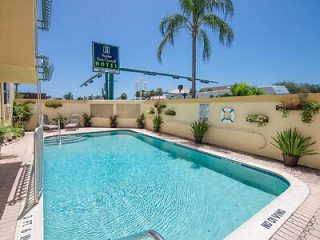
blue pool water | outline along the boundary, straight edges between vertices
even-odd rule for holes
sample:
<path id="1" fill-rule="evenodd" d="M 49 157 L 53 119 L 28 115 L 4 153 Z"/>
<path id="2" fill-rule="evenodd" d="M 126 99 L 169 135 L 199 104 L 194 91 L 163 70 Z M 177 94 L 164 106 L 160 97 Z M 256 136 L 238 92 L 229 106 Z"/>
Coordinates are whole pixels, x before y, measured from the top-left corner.
<path id="1" fill-rule="evenodd" d="M 127 131 L 116 131 L 111 133 L 85 134 L 81 136 L 83 141 L 70 144 L 56 145 L 45 145 L 44 225 L 46 240 L 79 239 L 115 239 L 146 230 L 153 229 L 159 232 L 167 240 L 222 239 L 274 199 L 288 188 L 288 183 L 280 178 L 236 163 L 232 161 L 209 155 L 164 141 Z"/>

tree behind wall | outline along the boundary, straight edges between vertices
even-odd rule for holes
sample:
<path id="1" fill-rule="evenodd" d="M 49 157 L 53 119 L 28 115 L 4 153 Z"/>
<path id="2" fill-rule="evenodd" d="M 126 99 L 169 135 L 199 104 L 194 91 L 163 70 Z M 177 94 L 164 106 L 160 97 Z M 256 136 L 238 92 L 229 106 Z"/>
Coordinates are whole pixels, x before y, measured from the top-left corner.
<path id="1" fill-rule="evenodd" d="M 272 85 L 281 86 L 285 86 L 288 90 L 289 92 L 293 94 L 304 93 L 320 93 L 320 84 L 312 84 L 302 83 L 298 83 L 291 81 L 282 81 L 280 82 L 275 83 Z"/>
<path id="2" fill-rule="evenodd" d="M 230 89 L 232 94 L 230 95 L 235 96 L 243 96 L 260 95 L 264 95 L 264 91 L 254 86 L 250 86 L 250 85 L 244 82 L 240 82 L 233 85 Z"/>
<path id="3" fill-rule="evenodd" d="M 74 96 L 72 92 L 67 92 L 69 93 L 64 94 L 63 97 L 65 100 L 74 100 Z"/>
<path id="4" fill-rule="evenodd" d="M 127 94 L 126 93 L 122 93 L 120 96 L 121 101 L 122 100 L 126 100 L 127 98 Z"/>

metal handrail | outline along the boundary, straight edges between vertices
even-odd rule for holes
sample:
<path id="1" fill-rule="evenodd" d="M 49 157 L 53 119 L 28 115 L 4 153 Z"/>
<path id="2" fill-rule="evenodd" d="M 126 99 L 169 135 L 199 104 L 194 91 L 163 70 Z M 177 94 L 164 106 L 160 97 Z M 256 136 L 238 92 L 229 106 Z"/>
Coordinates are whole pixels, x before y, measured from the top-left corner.
<path id="1" fill-rule="evenodd" d="M 164 240 L 164 239 L 159 233 L 154 230 L 148 230 L 143 232 L 131 235 L 128 236 L 117 240 L 140 240 L 145 239 L 149 237 L 150 237 L 155 240 Z"/>
<path id="2" fill-rule="evenodd" d="M 61 135 L 60 121 L 61 120 L 58 120 L 58 130 L 59 140 L 59 144 L 60 146 L 62 142 Z"/>
<path id="3" fill-rule="evenodd" d="M 39 127 L 35 129 L 34 136 L 34 163 L 33 161 L 34 167 L 34 204 L 37 204 L 42 194 L 43 188 L 43 137 L 43 127 L 41 124 Z"/>

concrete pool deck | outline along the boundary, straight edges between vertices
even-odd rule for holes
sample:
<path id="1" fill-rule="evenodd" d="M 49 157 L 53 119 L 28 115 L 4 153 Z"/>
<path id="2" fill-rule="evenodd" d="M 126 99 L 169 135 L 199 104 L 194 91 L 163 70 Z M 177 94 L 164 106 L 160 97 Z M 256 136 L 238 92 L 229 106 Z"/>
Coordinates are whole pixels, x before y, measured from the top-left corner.
<path id="1" fill-rule="evenodd" d="M 223 157 L 231 159 L 239 162 L 263 167 L 290 175 L 304 183 L 309 188 L 310 194 L 294 213 L 292 214 L 270 239 L 280 240 L 287 239 L 320 239 L 320 170 L 316 170 L 304 167 L 290 168 L 286 167 L 280 162 L 227 149 L 210 145 L 196 145 L 189 140 L 162 133 L 158 134 L 147 130 L 142 130 L 132 129 L 142 133 L 178 143 Z M 22 184 L 21 177 L 26 170 L 24 170 L 25 166 L 32 162 L 33 154 L 33 133 L 27 133 L 25 137 L 19 141 L 3 147 L 2 150 L 0 165 L 0 199 L 5 205 L 3 213 L 0 220 L 0 233 L 1 239 L 14 239 L 14 234 L 19 213 L 25 195 L 21 194 L 17 197 L 18 189 L 24 189 L 20 186 L 27 183 Z M 104 128 L 83 128 L 76 131 L 63 131 L 62 134 L 69 134 L 91 132 L 111 130 Z M 19 171 L 15 170 L 11 171 L 7 170 L 2 171 L 7 163 L 14 163 L 20 167 Z M 56 135 L 55 131 L 54 133 L 46 133 L 46 136 Z M 13 184 L 6 184 L 10 180 Z M 25 181 L 29 181 L 26 176 Z"/>

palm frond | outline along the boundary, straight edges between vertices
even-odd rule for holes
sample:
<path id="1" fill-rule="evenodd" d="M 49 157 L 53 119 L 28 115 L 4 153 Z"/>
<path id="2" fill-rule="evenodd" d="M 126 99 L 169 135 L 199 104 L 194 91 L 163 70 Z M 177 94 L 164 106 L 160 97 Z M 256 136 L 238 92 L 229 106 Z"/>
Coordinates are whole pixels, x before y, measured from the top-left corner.
<path id="1" fill-rule="evenodd" d="M 182 11 L 184 15 L 189 16 L 191 15 L 194 9 L 194 1 L 192 0 L 179 0 L 179 4 Z"/>
<path id="2" fill-rule="evenodd" d="M 232 0 L 208 0 L 207 7 L 208 5 L 208 10 L 212 12 L 213 10 L 214 9 L 223 13 L 225 17 L 229 16 L 232 17 L 234 13 L 234 8 Z"/>
<path id="3" fill-rule="evenodd" d="M 219 37 L 220 43 L 227 46 L 231 46 L 232 42 L 233 42 L 234 36 L 233 32 L 230 26 L 224 20 L 217 16 L 212 14 L 208 14 L 204 16 L 203 16 L 201 20 L 205 26 L 209 27 L 210 28 L 214 31 L 218 31 L 219 33 Z"/>
<path id="4" fill-rule="evenodd" d="M 212 50 L 211 48 L 211 44 L 207 34 L 203 29 L 201 29 L 199 30 L 198 39 L 199 41 L 203 42 L 203 48 L 202 57 L 204 62 L 206 62 L 210 58 Z"/>
<path id="5" fill-rule="evenodd" d="M 162 61 L 162 53 L 163 49 L 167 43 L 169 43 L 174 46 L 174 39 L 176 34 L 183 28 L 190 28 L 190 26 L 188 26 L 188 18 L 180 14 L 175 14 L 173 15 L 169 15 L 163 18 L 160 24 L 160 31 L 163 37 L 163 38 L 159 45 L 157 53 L 157 57 L 159 62 L 161 63 Z"/>
<path id="6" fill-rule="evenodd" d="M 174 37 L 173 35 L 169 35 L 167 34 L 162 40 L 159 45 L 157 52 L 157 58 L 160 63 L 162 63 L 162 53 L 163 49 L 167 43 L 171 43 L 171 45 L 174 45 Z"/>

